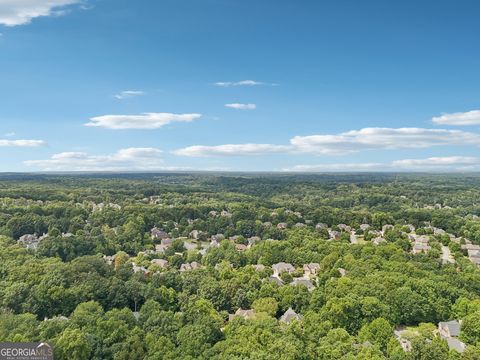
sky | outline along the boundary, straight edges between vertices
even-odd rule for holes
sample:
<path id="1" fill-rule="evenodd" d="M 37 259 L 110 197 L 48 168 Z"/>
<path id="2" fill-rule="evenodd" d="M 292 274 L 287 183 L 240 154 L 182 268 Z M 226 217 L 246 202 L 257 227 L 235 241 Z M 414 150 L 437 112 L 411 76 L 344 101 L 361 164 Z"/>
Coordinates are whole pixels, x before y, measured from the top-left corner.
<path id="1" fill-rule="evenodd" d="M 0 172 L 77 171 L 266 171 L 293 172 L 422 171 L 480 171 L 480 21 L 480 2 L 476 0 L 363 0 L 0 0 Z"/>

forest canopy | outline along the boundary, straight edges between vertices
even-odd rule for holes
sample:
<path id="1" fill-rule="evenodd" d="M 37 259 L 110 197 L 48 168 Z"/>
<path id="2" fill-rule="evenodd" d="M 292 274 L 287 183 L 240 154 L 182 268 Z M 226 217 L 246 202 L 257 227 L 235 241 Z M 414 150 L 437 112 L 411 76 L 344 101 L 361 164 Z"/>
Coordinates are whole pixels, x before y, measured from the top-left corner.
<path id="1" fill-rule="evenodd" d="M 480 175 L 362 174 L 353 175 L 169 174 L 0 175 L 0 341 L 39 341 L 53 344 L 56 359 L 336 359 L 480 359 Z"/>

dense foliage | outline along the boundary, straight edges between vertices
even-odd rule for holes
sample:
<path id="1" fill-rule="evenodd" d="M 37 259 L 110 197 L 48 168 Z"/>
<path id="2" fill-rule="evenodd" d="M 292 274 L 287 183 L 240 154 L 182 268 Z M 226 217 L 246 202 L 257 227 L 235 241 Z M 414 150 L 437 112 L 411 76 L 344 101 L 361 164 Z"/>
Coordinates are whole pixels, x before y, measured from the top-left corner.
<path id="1" fill-rule="evenodd" d="M 238 175 L 234 176 L 171 174 L 65 176 L 41 175 L 3 175 L 0 181 L 0 341 L 45 341 L 53 343 L 57 359 L 329 359 L 480 359 L 480 270 L 468 258 L 459 243 L 451 241 L 454 237 L 480 244 L 480 176 L 375 175 Z M 460 339 L 468 345 L 462 354 L 452 351 L 434 331 L 439 321 L 463 319 Z M 394 225 L 384 232 L 386 242 L 375 247 L 367 230 L 363 235 L 365 239 L 353 245 L 338 224 L 346 224 L 355 229 L 366 223 L 379 232 L 386 225 Z M 428 253 L 412 253 L 405 225 L 413 225 L 419 234 L 431 235 L 431 249 Z M 312 290 L 303 285 L 287 285 L 307 263 L 318 263 L 320 267 Z M 286 286 L 269 281 L 272 265 L 280 262 L 290 263 L 297 269 L 291 274 L 280 274 Z M 412 328 L 411 351 L 403 351 L 392 330 L 401 326 Z M 175 241 L 163 253 L 154 250 L 161 241 L 150 235 L 153 227 L 162 228 Z M 27 234 L 46 235 L 35 249 L 28 249 L 16 240 Z M 287 324 L 278 320 L 290 308 L 302 315 L 301 319 Z M 255 317 L 229 319 L 239 308 L 255 310 Z M 440 248 L 447 245 L 455 259 L 453 263 L 442 263 Z M 203 251 L 201 245 L 217 234 L 223 234 L 225 239 Z M 180 271 L 181 265 L 196 261 L 202 265 L 198 270 Z M 316 223 L 341 232 L 339 240 L 331 240 L 327 231 Z M 197 246 L 187 249 L 184 244 L 195 229 L 199 239 L 188 241 Z M 163 268 L 150 261 L 158 258 L 168 260 L 169 267 Z M 431 227 L 443 229 L 452 236 L 432 235 Z M 239 249 L 238 245 L 247 245 L 250 238 L 258 239 L 253 245 Z M 115 260 L 110 265 L 104 257 L 113 255 Z M 132 263 L 146 270 L 135 272 Z M 264 269 L 253 268 L 258 264 L 265 265 Z"/>

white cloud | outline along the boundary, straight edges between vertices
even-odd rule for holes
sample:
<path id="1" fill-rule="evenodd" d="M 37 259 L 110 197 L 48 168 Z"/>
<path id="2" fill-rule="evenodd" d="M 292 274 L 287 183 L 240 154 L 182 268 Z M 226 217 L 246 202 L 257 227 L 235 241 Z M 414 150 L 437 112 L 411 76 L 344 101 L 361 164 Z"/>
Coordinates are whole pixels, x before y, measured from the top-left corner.
<path id="1" fill-rule="evenodd" d="M 63 7 L 81 2 L 81 0 L 0 0 L 0 24 L 8 26 L 13 26 L 26 24 L 30 23 L 32 19 L 43 16 L 60 15 L 64 14 L 65 8 Z"/>
<path id="2" fill-rule="evenodd" d="M 182 156 L 195 157 L 225 156 L 261 155 L 280 153 L 284 153 L 288 151 L 290 147 L 288 146 L 265 144 L 225 144 L 227 145 L 211 146 L 191 146 L 173 151 L 174 154 Z"/>
<path id="3" fill-rule="evenodd" d="M 161 113 L 145 113 L 138 115 L 107 115 L 90 118 L 90 122 L 86 123 L 85 126 L 98 127 L 117 130 L 126 129 L 157 129 L 174 122 L 191 122 L 201 117 L 201 114 L 183 114 Z"/>
<path id="4" fill-rule="evenodd" d="M 369 150 L 415 149 L 449 145 L 480 145 L 480 135 L 473 133 L 455 130 L 412 128 L 365 128 L 358 130 L 354 130 L 338 134 L 333 134 L 302 136 L 297 136 L 291 139 L 289 145 L 259 144 L 246 144 L 207 146 L 196 145 L 174 151 L 177 155 L 186 156 L 199 156 L 206 157 L 210 156 L 247 155 L 261 155 L 275 153 L 307 153 L 317 155 L 344 155 Z"/>
<path id="5" fill-rule="evenodd" d="M 5 133 L 4 136 L 7 137 L 13 137 L 17 134 L 14 132 L 7 132 L 9 133 Z"/>
<path id="6" fill-rule="evenodd" d="M 226 87 L 245 86 L 251 86 L 264 85 L 265 83 L 253 80 L 241 80 L 243 81 L 231 82 L 216 82 L 215 85 L 221 87 Z"/>
<path id="7" fill-rule="evenodd" d="M 480 159 L 475 157 L 455 156 L 451 156 L 447 157 L 434 157 L 423 159 L 407 159 L 394 161 L 391 166 L 397 167 L 412 168 L 417 167 L 421 168 L 428 167 L 452 167 L 476 165 L 480 165 Z"/>
<path id="8" fill-rule="evenodd" d="M 453 130 L 435 129 L 415 128 L 365 128 L 358 130 L 354 130 L 338 134 L 328 135 L 296 136 L 290 142 L 298 151 L 316 154 L 332 155 L 347 154 L 357 152 L 364 150 L 387 149 L 405 149 L 426 148 L 434 146 L 449 145 L 460 145 L 464 144 L 475 145 L 480 145 L 480 135 L 478 134 Z"/>
<path id="9" fill-rule="evenodd" d="M 338 163 L 333 164 L 327 164 L 305 165 L 297 165 L 291 168 L 286 168 L 281 171 L 294 172 L 344 172 L 359 171 L 357 172 L 366 171 L 382 170 L 385 168 L 385 164 L 379 163 L 344 163 L 346 164 Z"/>
<path id="10" fill-rule="evenodd" d="M 232 103 L 230 104 L 226 104 L 224 105 L 225 107 L 240 110 L 252 110 L 256 109 L 256 104 L 248 104 L 236 103 Z"/>
<path id="11" fill-rule="evenodd" d="M 130 90 L 125 90 L 127 91 L 123 91 L 113 96 L 117 99 L 121 100 L 133 97 L 140 96 L 144 95 L 145 93 L 144 91 Z"/>
<path id="12" fill-rule="evenodd" d="M 44 160 L 30 160 L 25 162 L 26 165 L 46 171 L 110 171 L 133 170 L 155 170 L 163 168 L 163 160 L 161 157 L 162 151 L 156 148 L 128 148 L 122 149 L 111 155 L 90 155 L 84 152 L 64 152 L 53 155 L 50 159 Z"/>
<path id="13" fill-rule="evenodd" d="M 438 171 L 442 172 L 455 171 L 476 171 L 480 170 L 480 158 L 463 156 L 449 156 L 445 157 L 433 157 L 422 159 L 412 159 L 396 160 L 390 163 L 344 163 L 305 165 L 297 165 L 291 168 L 286 168 L 282 171 L 295 172 L 350 172 L 355 171 L 359 172 L 366 171 L 416 171 L 425 172 Z"/>
<path id="14" fill-rule="evenodd" d="M 37 147 L 46 145 L 46 142 L 42 140 L 10 140 L 0 139 L 0 147 Z"/>
<path id="15" fill-rule="evenodd" d="M 461 126 L 476 125 L 480 125 L 480 110 L 472 110 L 472 111 L 447 114 L 443 114 L 440 116 L 432 118 L 432 122 L 436 124 L 443 125 L 456 125 Z"/>

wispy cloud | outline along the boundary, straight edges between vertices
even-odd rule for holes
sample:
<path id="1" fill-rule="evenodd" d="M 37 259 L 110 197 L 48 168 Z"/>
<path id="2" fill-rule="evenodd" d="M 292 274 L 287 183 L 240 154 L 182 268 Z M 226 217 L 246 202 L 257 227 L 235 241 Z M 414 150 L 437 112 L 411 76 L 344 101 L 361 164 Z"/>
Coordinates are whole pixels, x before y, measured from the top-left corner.
<path id="1" fill-rule="evenodd" d="M 39 17 L 56 15 L 57 16 L 64 14 L 66 6 L 76 4 L 81 2 L 81 0 L 0 0 L 0 24 L 7 26 L 16 26 L 30 23 L 32 19 Z"/>
<path id="2" fill-rule="evenodd" d="M 228 108 L 240 110 L 252 110 L 256 109 L 256 104 L 249 103 L 249 104 L 236 103 L 232 103 L 230 104 L 225 104 L 224 106 Z"/>
<path id="3" fill-rule="evenodd" d="M 432 120 L 433 123 L 441 125 L 454 125 L 461 126 L 476 125 L 480 125 L 480 110 L 473 110 L 466 112 L 460 112 L 448 114 L 448 113 L 442 115 L 437 117 L 433 117 Z"/>
<path id="4" fill-rule="evenodd" d="M 295 136 L 290 142 L 298 151 L 316 154 L 336 155 L 347 154 L 366 150 L 385 149 L 389 150 L 396 149 L 409 149 L 428 148 L 433 146 L 470 144 L 480 145 L 480 135 L 473 133 L 454 130 L 415 128 L 364 128 L 359 130 L 353 130 L 339 134 L 327 135 Z"/>
<path id="5" fill-rule="evenodd" d="M 33 160 L 25 161 L 25 165 L 46 171 L 106 171 L 129 170 L 154 170 L 163 168 L 162 150 L 155 148 L 127 148 L 110 155 L 90 155 L 84 152 L 64 152 L 53 155 L 50 159 L 42 160 Z"/>
<path id="6" fill-rule="evenodd" d="M 461 167 L 475 165 L 480 165 L 480 158 L 475 157 L 459 156 L 449 156 L 447 157 L 432 157 L 424 159 L 411 159 L 397 160 L 392 162 L 392 167 L 414 168 L 419 167 L 417 168 L 434 167 L 438 168 L 447 167 Z"/>
<path id="7" fill-rule="evenodd" d="M 108 129 L 120 130 L 127 129 L 157 129 L 174 122 L 191 122 L 201 117 L 201 114 L 191 113 L 193 114 L 152 113 L 143 113 L 138 115 L 106 115 L 90 118 L 90 122 L 86 123 L 85 126 L 96 127 L 100 127 Z"/>
<path id="8" fill-rule="evenodd" d="M 252 80 L 241 80 L 243 81 L 229 82 L 216 82 L 214 85 L 216 86 L 223 87 L 227 87 L 246 86 L 252 86 L 265 85 L 265 83 L 263 82 Z"/>
<path id="9" fill-rule="evenodd" d="M 289 146 L 266 144 L 225 144 L 227 145 L 211 146 L 191 146 L 173 151 L 174 154 L 182 156 L 193 157 L 227 156 L 261 155 L 270 154 L 283 153 L 287 152 L 290 148 Z"/>
<path id="10" fill-rule="evenodd" d="M 317 155 L 343 155 L 368 150 L 416 149 L 450 145 L 480 145 L 480 135 L 475 133 L 452 130 L 416 128 L 365 128 L 358 130 L 354 130 L 337 134 L 328 134 L 293 137 L 288 145 L 261 144 L 246 144 L 206 146 L 196 145 L 174 151 L 177 155 L 188 156 L 222 156 L 259 155 L 284 152 L 285 153 L 307 153 Z"/>
<path id="11" fill-rule="evenodd" d="M 141 96 L 145 94 L 145 92 L 144 91 L 132 90 L 125 90 L 127 91 L 123 91 L 113 96 L 117 99 L 121 100 L 138 96 Z"/>
<path id="12" fill-rule="evenodd" d="M 13 137 L 17 134 L 14 132 L 7 132 L 9 133 L 5 133 L 4 136 L 7 137 Z"/>
<path id="13" fill-rule="evenodd" d="M 464 156 L 448 156 L 444 157 L 433 157 L 422 159 L 410 159 L 396 160 L 390 163 L 339 163 L 327 164 L 299 165 L 289 168 L 282 169 L 283 171 L 292 172 L 344 172 L 381 171 L 410 171 L 429 172 L 436 171 L 440 172 L 457 171 L 476 171 L 480 170 L 480 158 Z"/>
<path id="14" fill-rule="evenodd" d="M 10 140 L 0 139 L 0 147 L 38 147 L 46 145 L 46 142 L 42 140 Z"/>
<path id="15" fill-rule="evenodd" d="M 297 165 L 290 168 L 285 168 L 281 171 L 294 172 L 338 172 L 363 171 L 367 171 L 382 170 L 389 166 L 381 163 L 334 163 L 332 164 L 325 164 L 303 165 Z"/>

